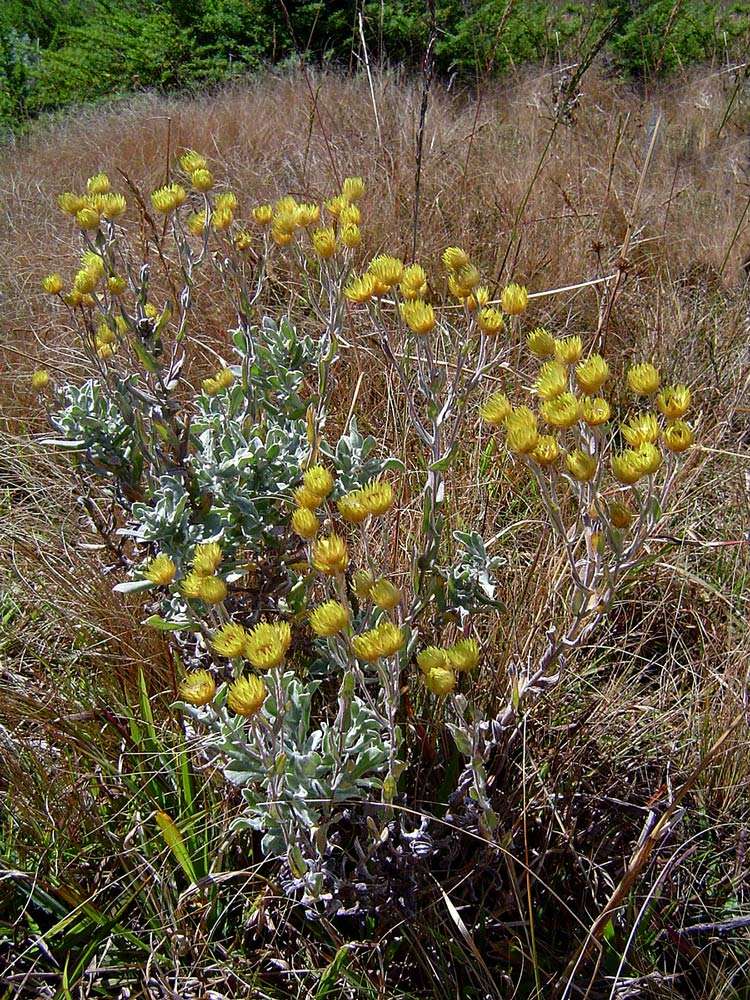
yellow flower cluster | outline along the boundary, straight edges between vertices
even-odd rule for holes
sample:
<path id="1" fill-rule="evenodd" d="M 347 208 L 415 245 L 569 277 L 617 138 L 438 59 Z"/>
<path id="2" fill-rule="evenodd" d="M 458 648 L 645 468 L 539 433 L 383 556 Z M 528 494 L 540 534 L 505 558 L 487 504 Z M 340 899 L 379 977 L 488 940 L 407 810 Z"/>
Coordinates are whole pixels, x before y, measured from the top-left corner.
<path id="1" fill-rule="evenodd" d="M 346 629 L 350 622 L 350 615 L 348 609 L 338 601 L 330 600 L 316 607 L 310 614 L 309 619 L 310 625 L 314 633 L 320 637 L 331 637 Z"/>
<path id="2" fill-rule="evenodd" d="M 172 583 L 176 574 L 176 566 L 173 560 L 165 554 L 159 554 L 148 563 L 144 571 L 144 577 L 157 586 L 167 586 Z"/>
<path id="3" fill-rule="evenodd" d="M 241 677 L 230 685 L 227 697 L 227 706 L 238 715 L 249 718 L 257 714 L 265 701 L 266 693 L 265 684 L 261 678 L 254 674 L 246 677 Z"/>
<path id="4" fill-rule="evenodd" d="M 208 396 L 216 396 L 221 390 L 229 388 L 233 383 L 235 378 L 234 373 L 227 367 L 223 367 L 216 372 L 213 376 L 203 380 L 201 384 L 203 392 Z"/>
<path id="5" fill-rule="evenodd" d="M 314 512 L 326 499 L 334 487 L 334 478 L 324 466 L 316 465 L 307 469 L 303 475 L 303 484 L 295 490 L 294 496 L 297 507 L 292 515 L 292 529 L 300 537 L 305 540 L 309 540 L 315 537 L 319 528 L 319 522 Z"/>
<path id="6" fill-rule="evenodd" d="M 150 198 L 153 208 L 158 212 L 165 215 L 174 211 L 186 201 L 187 197 L 187 192 L 183 186 L 174 182 L 152 191 Z"/>
<path id="7" fill-rule="evenodd" d="M 223 559 L 223 554 L 220 546 L 217 542 L 199 544 L 195 549 L 190 571 L 182 581 L 180 587 L 183 596 L 189 599 L 200 599 L 209 604 L 219 604 L 226 598 L 228 590 L 226 582 L 215 574 Z"/>
<path id="8" fill-rule="evenodd" d="M 374 662 L 381 658 L 392 656 L 399 652 L 403 646 L 406 638 L 403 629 L 390 621 L 383 621 L 373 628 L 363 633 L 353 637 L 351 642 L 353 651 L 358 658 L 366 662 Z"/>
<path id="9" fill-rule="evenodd" d="M 360 523 L 370 516 L 377 516 L 385 514 L 392 508 L 394 501 L 393 491 L 389 482 L 382 480 L 377 480 L 360 489 L 344 495 L 337 501 L 338 512 L 345 521 L 355 524 Z"/>
<path id="10" fill-rule="evenodd" d="M 196 707 L 205 705 L 212 701 L 216 692 L 216 685 L 212 674 L 207 670 L 197 670 L 188 674 L 179 685 L 178 694 L 181 700 Z"/>
<path id="11" fill-rule="evenodd" d="M 248 632 L 244 627 L 236 623 L 231 622 L 222 626 L 212 638 L 212 646 L 215 652 L 222 656 L 233 658 L 245 657 L 256 669 L 269 670 L 282 664 L 291 645 L 291 631 L 288 622 L 279 622 L 273 623 L 261 622 Z"/>
<path id="12" fill-rule="evenodd" d="M 480 654 L 478 643 L 472 639 L 463 639 L 449 647 L 428 646 L 417 654 L 417 664 L 423 675 L 425 685 L 430 692 L 438 696 L 445 696 L 454 690 L 457 680 L 456 673 L 472 671 L 479 664 Z"/>
<path id="13" fill-rule="evenodd" d="M 64 192 L 57 197 L 58 204 L 62 211 L 74 217 L 79 227 L 84 230 L 97 230 L 103 220 L 113 220 L 119 217 L 125 212 L 127 205 L 125 197 L 112 191 L 109 179 L 106 174 L 100 173 L 88 178 L 86 185 L 86 193 L 81 195 L 70 192 Z"/>

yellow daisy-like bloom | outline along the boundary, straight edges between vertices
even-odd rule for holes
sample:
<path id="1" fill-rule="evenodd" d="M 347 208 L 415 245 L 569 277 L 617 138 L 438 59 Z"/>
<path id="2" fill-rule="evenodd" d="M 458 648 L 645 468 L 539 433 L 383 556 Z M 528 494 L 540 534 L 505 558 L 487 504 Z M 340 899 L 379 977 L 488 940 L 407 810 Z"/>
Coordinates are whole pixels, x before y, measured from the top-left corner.
<path id="1" fill-rule="evenodd" d="M 227 585 L 223 579 L 215 576 L 199 577 L 202 581 L 200 586 L 199 597 L 208 604 L 217 604 L 222 602 L 226 598 L 228 591 Z"/>
<path id="2" fill-rule="evenodd" d="M 368 272 L 379 282 L 389 288 L 399 284 L 403 275 L 404 269 L 403 262 L 399 259 L 389 255 L 381 254 L 372 259 L 368 268 Z"/>
<path id="3" fill-rule="evenodd" d="M 111 345 L 115 343 L 116 339 L 116 333 L 106 323 L 102 322 L 97 328 L 96 335 L 96 343 L 99 345 Z"/>
<path id="4" fill-rule="evenodd" d="M 400 284 L 400 289 L 402 297 L 407 301 L 411 300 L 422 299 L 427 293 L 428 289 L 427 276 L 423 267 L 418 264 L 412 264 L 404 269 Z"/>
<path id="5" fill-rule="evenodd" d="M 470 265 L 470 259 L 467 253 L 462 249 L 458 247 L 447 247 L 442 255 L 442 261 L 446 269 L 450 272 L 457 272 Z"/>
<path id="6" fill-rule="evenodd" d="M 378 479 L 369 484 L 361 491 L 362 495 L 362 501 L 369 512 L 374 516 L 380 516 L 390 511 L 394 503 L 394 498 L 392 486 L 387 481 Z"/>
<path id="7" fill-rule="evenodd" d="M 313 547 L 312 560 L 314 568 L 327 575 L 333 576 L 345 572 L 349 559 L 347 546 L 345 540 L 335 532 L 329 536 L 318 540 Z"/>
<path id="8" fill-rule="evenodd" d="M 477 324 L 482 332 L 488 336 L 495 336 L 503 330 L 505 325 L 503 317 L 499 310 L 492 307 L 485 307 L 480 309 L 477 316 Z"/>
<path id="9" fill-rule="evenodd" d="M 44 370 L 36 370 L 31 377 L 31 386 L 33 390 L 40 392 L 47 388 L 50 382 L 50 375 Z"/>
<path id="10" fill-rule="evenodd" d="M 634 515 L 631 509 L 626 505 L 617 501 L 611 501 L 608 506 L 609 517 L 612 524 L 615 528 L 623 530 L 629 528 L 633 520 Z"/>
<path id="11" fill-rule="evenodd" d="M 83 296 L 77 291 L 72 290 L 62 298 L 65 304 L 71 307 L 75 307 L 81 305 L 83 301 Z"/>
<path id="12" fill-rule="evenodd" d="M 273 218 L 273 207 L 269 204 L 256 205 L 252 210 L 252 216 L 254 220 L 258 225 L 265 226 L 269 225 Z"/>
<path id="13" fill-rule="evenodd" d="M 344 292 L 346 299 L 354 303 L 361 304 L 370 301 L 375 293 L 375 288 L 376 284 L 374 276 L 369 273 L 359 277 L 353 276 L 345 287 Z"/>
<path id="14" fill-rule="evenodd" d="M 342 197 L 351 202 L 359 200 L 365 192 L 365 184 L 362 178 L 358 176 L 344 178 L 342 185 Z"/>
<path id="15" fill-rule="evenodd" d="M 98 228 L 100 223 L 100 215 L 94 208 L 84 207 L 76 213 L 76 219 L 77 223 L 82 230 L 93 230 Z"/>
<path id="16" fill-rule="evenodd" d="M 182 680 L 178 688 L 178 697 L 184 702 L 197 707 L 205 705 L 212 701 L 216 692 L 215 680 L 208 670 L 198 670 L 190 673 Z"/>
<path id="17" fill-rule="evenodd" d="M 213 575 L 217 570 L 223 559 L 222 547 L 216 542 L 198 544 L 193 555 L 192 566 L 193 572 L 199 576 L 206 577 Z"/>
<path id="18" fill-rule="evenodd" d="M 378 634 L 375 628 L 359 635 L 354 636 L 352 640 L 352 648 L 356 656 L 366 662 L 373 662 L 379 659 L 383 655 L 378 640 Z"/>
<path id="19" fill-rule="evenodd" d="M 452 273 L 449 279 L 449 290 L 455 297 L 461 300 L 467 299 L 473 292 L 479 284 L 481 276 L 477 268 L 470 264 L 466 267 Z"/>
<path id="20" fill-rule="evenodd" d="M 191 599 L 196 599 L 200 597 L 200 591 L 204 578 L 193 572 L 191 572 L 180 582 L 180 590 L 184 597 Z"/>
<path id="21" fill-rule="evenodd" d="M 322 502 L 323 498 L 316 492 L 304 485 L 299 487 L 295 490 L 293 495 L 296 503 L 299 507 L 308 509 L 312 511 L 318 508 Z"/>
<path id="22" fill-rule="evenodd" d="M 528 407 L 522 406 L 512 410 L 505 420 L 505 425 L 507 434 L 506 441 L 507 446 L 510 451 L 517 454 L 526 454 L 532 452 L 536 447 L 539 440 L 536 415 Z"/>
<path id="23" fill-rule="evenodd" d="M 266 689 L 262 679 L 256 675 L 252 674 L 248 676 L 240 678 L 230 686 L 227 698 L 227 706 L 238 715 L 249 718 L 257 714 L 265 701 Z"/>
<path id="24" fill-rule="evenodd" d="M 371 590 L 375 582 L 373 576 L 369 571 L 360 569 L 355 572 L 352 582 L 352 588 L 358 599 L 362 601 L 369 599 Z"/>
<path id="25" fill-rule="evenodd" d="M 329 259 L 336 253 L 336 238 L 334 229 L 330 227 L 316 229 L 312 235 L 313 246 L 317 255 L 323 259 Z"/>
<path id="26" fill-rule="evenodd" d="M 293 531 L 302 539 L 307 540 L 314 538 L 318 531 L 320 526 L 318 519 L 311 509 L 304 507 L 298 507 L 293 513 L 291 522 Z"/>
<path id="27" fill-rule="evenodd" d="M 581 390 L 587 394 L 592 395 L 598 391 L 609 376 L 609 367 L 605 359 L 598 354 L 594 354 L 576 365 L 576 379 Z"/>
<path id="28" fill-rule="evenodd" d="M 626 485 L 635 485 L 646 473 L 643 460 L 639 452 L 632 449 L 627 449 L 616 455 L 612 456 L 611 463 L 612 474 L 617 481 Z"/>
<path id="29" fill-rule="evenodd" d="M 425 335 L 431 332 L 436 325 L 436 317 L 432 305 L 427 303 L 420 299 L 414 299 L 401 303 L 400 308 L 400 313 L 407 327 L 413 332 L 419 335 Z"/>
<path id="30" fill-rule="evenodd" d="M 575 364 L 581 357 L 583 349 L 582 341 L 580 336 L 572 336 L 555 340 L 554 349 L 557 360 L 567 365 Z"/>
<path id="31" fill-rule="evenodd" d="M 85 207 L 85 200 L 82 196 L 69 192 L 65 192 L 58 195 L 57 200 L 58 205 L 63 212 L 75 216 L 81 209 Z"/>
<path id="32" fill-rule="evenodd" d="M 111 295 L 116 296 L 122 295 L 127 289 L 127 281 L 123 276 L 112 275 L 107 280 L 107 286 Z"/>
<path id="33" fill-rule="evenodd" d="M 248 638 L 248 634 L 244 627 L 238 624 L 230 622 L 222 626 L 214 635 L 212 639 L 212 647 L 219 655 L 230 658 L 235 658 L 243 656 Z"/>
<path id="34" fill-rule="evenodd" d="M 343 195 L 338 195 L 325 202 L 325 208 L 334 218 L 338 219 L 341 211 L 349 202 Z"/>
<path id="35" fill-rule="evenodd" d="M 350 224 L 358 225 L 361 220 L 361 213 L 358 205 L 346 203 L 341 209 L 338 217 L 338 221 L 341 226 L 352 225 Z"/>
<path id="36" fill-rule="evenodd" d="M 312 203 L 303 203 L 298 205 L 294 212 L 294 218 L 297 226 L 301 228 L 305 228 L 320 221 L 320 209 L 319 205 Z"/>
<path id="37" fill-rule="evenodd" d="M 471 311 L 487 306 L 489 301 L 490 295 L 489 290 L 487 286 L 478 286 L 466 299 L 466 307 Z"/>
<path id="38" fill-rule="evenodd" d="M 660 392 L 657 398 L 657 405 L 661 413 L 669 420 L 676 420 L 682 417 L 689 408 L 691 400 L 691 391 L 684 383 L 673 386 L 667 386 Z"/>
<path id="39" fill-rule="evenodd" d="M 239 204 L 237 196 L 233 191 L 225 191 L 218 194 L 215 199 L 215 211 L 225 211 L 227 210 L 233 213 L 237 210 Z"/>
<path id="40" fill-rule="evenodd" d="M 537 444 L 531 454 L 532 459 L 542 466 L 551 466 L 556 462 L 559 456 L 559 446 L 556 438 L 551 435 L 545 435 L 539 437 Z"/>
<path id="41" fill-rule="evenodd" d="M 83 295 L 91 292 L 95 289 L 98 282 L 97 276 L 89 270 L 81 270 L 76 273 L 73 283 L 73 290 Z"/>
<path id="42" fill-rule="evenodd" d="M 558 361 L 549 361 L 542 365 L 535 386 L 536 393 L 543 400 L 553 399 L 567 390 L 568 382 L 567 367 Z"/>
<path id="43" fill-rule="evenodd" d="M 402 629 L 391 622 L 383 622 L 374 628 L 352 639 L 352 648 L 356 656 L 367 662 L 371 662 L 380 658 L 393 655 L 401 649 L 405 641 L 405 635 Z"/>
<path id="44" fill-rule="evenodd" d="M 201 168 L 194 171 L 191 176 L 191 181 L 194 188 L 200 192 L 207 192 L 214 186 L 214 178 L 210 171 L 206 168 Z"/>
<path id="45" fill-rule="evenodd" d="M 681 453 L 688 449 L 694 442 L 694 432 L 686 422 L 682 420 L 676 420 L 669 424 L 664 432 L 663 437 L 664 443 L 668 450 L 674 453 Z"/>
<path id="46" fill-rule="evenodd" d="M 662 464 L 663 460 L 660 450 L 654 443 L 648 442 L 644 442 L 639 446 L 638 451 L 639 456 L 646 474 L 651 475 L 658 471 Z"/>
<path id="47" fill-rule="evenodd" d="M 480 656 L 480 651 L 478 643 L 473 639 L 463 639 L 446 649 L 446 653 L 449 666 L 456 672 L 468 672 L 476 668 L 479 662 Z"/>
<path id="48" fill-rule="evenodd" d="M 205 210 L 197 213 L 191 213 L 187 219 L 186 224 L 189 231 L 192 235 L 198 237 L 203 236 L 207 223 L 207 216 Z"/>
<path id="49" fill-rule="evenodd" d="M 628 386 L 632 392 L 638 395 L 650 395 L 654 393 L 659 389 L 660 383 L 660 373 L 652 363 L 641 363 L 630 368 L 627 374 L 627 382 Z"/>
<path id="50" fill-rule="evenodd" d="M 567 470 L 578 482 L 589 482 L 594 478 L 597 468 L 597 458 L 580 449 L 577 449 L 567 455 L 565 460 Z"/>
<path id="51" fill-rule="evenodd" d="M 361 245 L 361 232 L 358 225 L 352 223 L 348 223 L 342 227 L 340 234 L 341 241 L 346 248 L 355 249 Z"/>
<path id="52" fill-rule="evenodd" d="M 274 242 L 279 246 L 286 246 L 290 244 L 294 238 L 295 224 L 293 213 L 282 213 L 274 216 L 271 228 L 271 236 Z"/>
<path id="53" fill-rule="evenodd" d="M 345 495 L 338 499 L 337 505 L 340 516 L 347 522 L 353 524 L 358 524 L 364 521 L 371 514 L 364 502 L 363 491 L 358 490 Z"/>
<path id="54" fill-rule="evenodd" d="M 48 294 L 57 295 L 63 290 L 63 279 L 59 273 L 54 273 L 46 276 L 42 281 L 42 290 Z"/>
<path id="55" fill-rule="evenodd" d="M 539 327 L 533 330 L 527 337 L 527 346 L 530 352 L 540 359 L 552 357 L 555 353 L 555 339 L 545 328 Z"/>
<path id="56" fill-rule="evenodd" d="M 447 669 L 448 661 L 448 656 L 445 650 L 441 648 L 433 646 L 429 646 L 422 650 L 417 655 L 417 664 L 420 670 L 425 673 L 435 669 Z"/>
<path id="57" fill-rule="evenodd" d="M 207 166 L 207 160 L 203 155 L 191 149 L 188 149 L 180 156 L 179 161 L 182 168 L 186 173 L 191 174 L 199 170 L 204 170 Z"/>
<path id="58" fill-rule="evenodd" d="M 99 173 L 89 178 L 86 183 L 87 192 L 92 195 L 104 194 L 110 191 L 110 182 L 107 175 L 103 173 Z"/>
<path id="59" fill-rule="evenodd" d="M 544 402 L 541 408 L 542 418 L 549 424 L 559 429 L 571 428 L 580 418 L 581 412 L 581 401 L 571 393 L 566 392 L 550 400 Z"/>
<path id="60" fill-rule="evenodd" d="M 81 261 L 82 270 L 83 269 L 99 280 L 103 277 L 105 269 L 104 261 L 99 254 L 91 250 L 87 250 L 82 254 Z"/>
<path id="61" fill-rule="evenodd" d="M 510 283 L 501 291 L 501 306 L 504 312 L 509 315 L 518 315 L 522 313 L 527 309 L 529 300 L 528 292 L 526 288 L 515 283 Z"/>
<path id="62" fill-rule="evenodd" d="M 501 392 L 495 392 L 485 402 L 480 409 L 480 416 L 486 422 L 495 427 L 499 427 L 503 425 L 506 419 L 512 410 L 512 406 L 506 395 Z"/>
<path id="63" fill-rule="evenodd" d="M 210 397 L 217 395 L 222 388 L 216 380 L 212 377 L 202 380 L 201 385 L 203 392 Z"/>
<path id="64" fill-rule="evenodd" d="M 308 468 L 303 475 L 303 485 L 312 493 L 317 496 L 322 500 L 328 496 L 334 487 L 334 480 L 332 475 L 329 470 L 319 464 Z"/>
<path id="65" fill-rule="evenodd" d="M 456 675 L 452 670 L 442 667 L 436 667 L 424 673 L 424 683 L 428 690 L 433 694 L 440 697 L 448 695 L 454 690 L 457 680 Z"/>
<path id="66" fill-rule="evenodd" d="M 243 229 L 234 235 L 234 245 L 239 251 L 243 252 L 249 249 L 252 245 L 252 236 L 248 231 Z"/>
<path id="67" fill-rule="evenodd" d="M 660 427 L 656 416 L 652 413 L 645 412 L 632 417 L 629 424 L 622 425 L 621 430 L 623 436 L 631 446 L 636 448 L 645 443 L 653 443 L 657 441 L 660 433 Z"/>
<path id="68" fill-rule="evenodd" d="M 211 225 L 214 231 L 219 232 L 227 231 L 234 220 L 234 215 L 231 209 L 225 207 L 221 208 L 217 206 L 214 211 L 211 217 Z"/>
<path id="69" fill-rule="evenodd" d="M 386 657 L 393 655 L 401 650 L 405 642 L 406 637 L 403 629 L 391 622 L 387 621 L 379 624 L 375 630 L 378 634 L 378 642 L 382 651 L 382 655 Z"/>
<path id="70" fill-rule="evenodd" d="M 288 622 L 267 623 L 263 622 L 255 626 L 249 634 L 245 647 L 245 655 L 252 665 L 259 669 L 267 670 L 278 666 L 282 663 L 291 644 L 291 631 Z"/>
<path id="71" fill-rule="evenodd" d="M 400 589 L 389 581 L 383 578 L 375 582 L 370 589 L 370 598 L 375 605 L 385 610 L 391 610 L 397 606 L 401 600 L 402 595 Z"/>
<path id="72" fill-rule="evenodd" d="M 97 196 L 94 206 L 101 216 L 111 220 L 120 217 L 126 211 L 127 205 L 125 197 L 121 194 L 111 192 L 106 194 Z"/>
<path id="73" fill-rule="evenodd" d="M 603 397 L 585 397 L 582 402 L 581 407 L 581 417 L 590 427 L 599 426 L 605 423 L 610 419 L 611 413 L 611 407 L 608 401 Z"/>
<path id="74" fill-rule="evenodd" d="M 152 205 L 155 210 L 163 214 L 167 214 L 173 211 L 186 201 L 187 193 L 183 187 L 176 183 L 171 183 L 153 191 L 150 196 Z"/>
<path id="75" fill-rule="evenodd" d="M 234 382 L 235 376 L 231 369 L 227 367 L 224 367 L 215 372 L 214 379 L 218 386 L 225 389 L 230 387 Z"/>
<path id="76" fill-rule="evenodd" d="M 309 618 L 310 625 L 314 633 L 321 637 L 330 637 L 342 631 L 348 627 L 350 619 L 349 611 L 340 602 L 332 600 L 324 603 L 311 612 Z"/>

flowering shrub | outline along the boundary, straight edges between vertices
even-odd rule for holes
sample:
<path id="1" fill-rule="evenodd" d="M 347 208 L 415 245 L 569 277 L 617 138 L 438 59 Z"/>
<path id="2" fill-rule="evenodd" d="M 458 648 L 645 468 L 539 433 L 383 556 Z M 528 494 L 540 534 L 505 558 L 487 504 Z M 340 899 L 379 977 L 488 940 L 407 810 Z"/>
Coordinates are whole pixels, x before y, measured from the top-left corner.
<path id="1" fill-rule="evenodd" d="M 205 157 L 186 150 L 173 181 L 137 201 L 138 232 L 120 221 L 129 207 L 102 173 L 89 178 L 85 194 L 61 194 L 60 205 L 76 222 L 84 244 L 81 266 L 70 282 L 49 274 L 42 285 L 74 319 L 93 375 L 81 385 L 53 386 L 45 371 L 34 373 L 33 388 L 50 396 L 54 443 L 71 449 L 87 487 L 112 497 L 112 521 L 97 520 L 127 577 L 115 590 L 144 593 L 148 625 L 164 631 L 186 668 L 176 707 L 190 719 L 189 737 L 197 759 L 220 762 L 227 780 L 241 787 L 246 807 L 234 825 L 261 830 L 264 854 L 285 857 L 290 891 L 335 912 L 343 906 L 348 827 L 368 831 L 357 878 L 385 840 L 419 841 L 422 856 L 433 844 L 406 819 L 393 826 L 396 806 L 406 803 L 416 743 L 408 727 L 410 690 L 432 702 L 464 760 L 450 796 L 450 819 L 491 836 L 497 824 L 487 770 L 518 733 L 518 721 L 536 697 L 560 681 L 567 663 L 607 615 L 625 575 L 637 567 L 670 502 L 682 454 L 692 445 L 687 386 L 662 386 L 660 372 L 648 361 L 629 368 L 623 384 L 578 335 L 557 338 L 541 327 L 524 330 L 528 290 L 509 283 L 496 302 L 466 252 L 453 246 L 443 252 L 444 280 L 430 282 L 424 267 L 384 254 L 360 264 L 362 180 L 350 177 L 323 206 L 286 197 L 241 213 L 239 196 L 218 188 Z M 568 567 L 559 591 L 566 613 L 550 621 L 543 649 L 509 663 L 508 702 L 498 711 L 485 708 L 470 677 L 481 669 L 483 637 L 498 610 L 495 577 L 504 564 L 476 530 L 445 533 L 445 473 L 456 460 L 476 413 L 536 484 L 558 552 Z M 358 334 L 372 342 L 393 374 L 425 461 L 421 523 L 411 542 L 413 561 L 398 578 L 384 572 L 378 558 L 395 516 L 402 468 L 372 436 L 362 436 L 352 415 L 337 436 L 327 432 L 333 372 L 347 341 Z M 232 303 L 238 322 L 197 393 L 183 376 L 199 269 L 210 270 Z M 264 312 L 271 274 L 282 274 L 317 334 L 301 333 L 288 318 L 270 319 Z"/>

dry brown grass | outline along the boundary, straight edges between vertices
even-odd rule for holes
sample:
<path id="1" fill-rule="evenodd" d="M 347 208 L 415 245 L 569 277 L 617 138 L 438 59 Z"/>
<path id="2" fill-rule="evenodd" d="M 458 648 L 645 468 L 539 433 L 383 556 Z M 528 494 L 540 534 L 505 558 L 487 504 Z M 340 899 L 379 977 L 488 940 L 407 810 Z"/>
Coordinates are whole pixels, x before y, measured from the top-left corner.
<path id="1" fill-rule="evenodd" d="M 418 258 L 433 271 L 446 244 L 463 244 L 484 272 L 502 282 L 513 277 L 537 293 L 622 272 L 618 295 L 605 328 L 607 284 L 537 298 L 532 306 L 538 323 L 591 336 L 599 327 L 614 362 L 646 354 L 693 385 L 700 401 L 703 446 L 685 473 L 678 518 L 653 552 L 652 565 L 622 596 L 607 637 L 581 657 L 573 678 L 538 710 L 538 730 L 523 764 L 524 805 L 508 800 L 527 841 L 540 851 L 537 877 L 555 882 L 556 854 L 575 859 L 563 883 L 589 921 L 634 847 L 648 803 L 659 800 L 735 715 L 745 696 L 750 655 L 746 624 L 748 567 L 748 290 L 740 264 L 750 242 L 748 106 L 740 103 L 718 133 L 732 81 L 722 74 L 696 75 L 645 95 L 594 73 L 587 75 L 573 123 L 553 130 L 552 75 L 529 73 L 475 95 L 436 89 L 431 97 L 424 148 Z M 366 80 L 312 73 L 265 78 L 200 99 L 138 98 L 108 110 L 84 111 L 23 140 L 0 158 L 0 273 L 5 329 L 2 345 L 3 482 L 9 515 L 3 547 L 9 584 L 23 608 L 11 645 L 15 685 L 31 684 L 38 698 L 53 700 L 41 663 L 69 663 L 84 622 L 87 669 L 129 671 L 148 660 L 164 689 L 170 686 L 162 647 L 140 628 L 137 603 L 129 610 L 91 570 L 97 556 L 77 549 L 83 536 L 71 476 L 58 460 L 28 448 L 27 437 L 45 424 L 24 376 L 38 365 L 73 376 L 83 374 L 72 331 L 43 301 L 38 280 L 50 270 L 72 271 L 78 254 L 70 227 L 54 205 L 57 191 L 80 188 L 93 171 L 122 172 L 146 192 L 165 177 L 168 149 L 190 146 L 206 152 L 246 205 L 285 193 L 324 198 L 344 175 L 361 174 L 367 180 L 364 233 L 367 255 L 385 249 L 408 257 L 413 208 L 415 131 L 420 97 L 419 85 L 390 75 L 375 80 L 380 139 Z M 494 464 L 483 479 L 476 471 L 486 439 L 466 442 L 466 456 L 452 476 L 452 527 L 482 525 L 488 535 L 507 527 L 509 571 L 500 584 L 508 610 L 496 633 L 493 668 L 483 679 L 489 696 L 498 695 L 507 648 L 524 647 L 555 603 L 555 578 L 540 535 L 537 501 L 509 464 Z M 727 872 L 741 854 L 740 830 L 747 819 L 748 731 L 740 729 L 732 746 L 694 792 L 692 821 L 728 837 Z M 360 373 L 365 372 L 356 403 L 364 424 L 385 432 L 385 444 L 401 453 L 410 448 L 403 411 L 392 388 L 359 347 L 336 369 L 340 411 L 346 414 Z M 190 372 L 194 378 L 203 370 L 205 345 L 222 346 L 230 314 L 205 291 L 199 298 Z M 665 890 L 694 915 L 704 870 L 681 860 Z M 417 492 L 405 487 L 403 524 L 393 559 L 397 569 L 419 506 Z M 36 601 L 46 626 L 27 620 Z M 735 895 L 746 900 L 747 887 L 738 875 Z M 665 922 L 680 923 L 665 902 Z M 528 193 L 528 203 L 516 227 L 516 213 Z M 617 802 L 635 803 L 619 816 Z"/>

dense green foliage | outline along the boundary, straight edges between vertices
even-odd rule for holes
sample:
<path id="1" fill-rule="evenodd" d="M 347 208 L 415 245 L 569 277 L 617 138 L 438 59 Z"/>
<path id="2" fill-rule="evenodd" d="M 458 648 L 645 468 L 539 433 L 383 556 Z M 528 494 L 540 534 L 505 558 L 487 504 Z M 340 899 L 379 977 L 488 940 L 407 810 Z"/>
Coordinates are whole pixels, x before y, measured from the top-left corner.
<path id="1" fill-rule="evenodd" d="M 308 58 L 355 66 L 361 55 L 359 12 L 371 60 L 419 66 L 433 28 L 428 0 L 337 0 L 333 3 L 316 0 L 167 0 L 7 0 L 0 9 L 0 125 L 14 126 L 28 117 L 74 103 L 145 88 L 173 89 L 217 82 L 268 63 L 276 63 L 305 53 Z M 691 62 L 714 59 L 747 44 L 750 19 L 746 5 L 696 0 L 595 0 L 591 2 L 552 3 L 541 0 L 436 0 L 434 15 L 436 68 L 442 73 L 471 80 L 521 63 L 573 56 L 609 28 L 607 49 L 616 69 L 628 75 L 660 74 Z"/>

